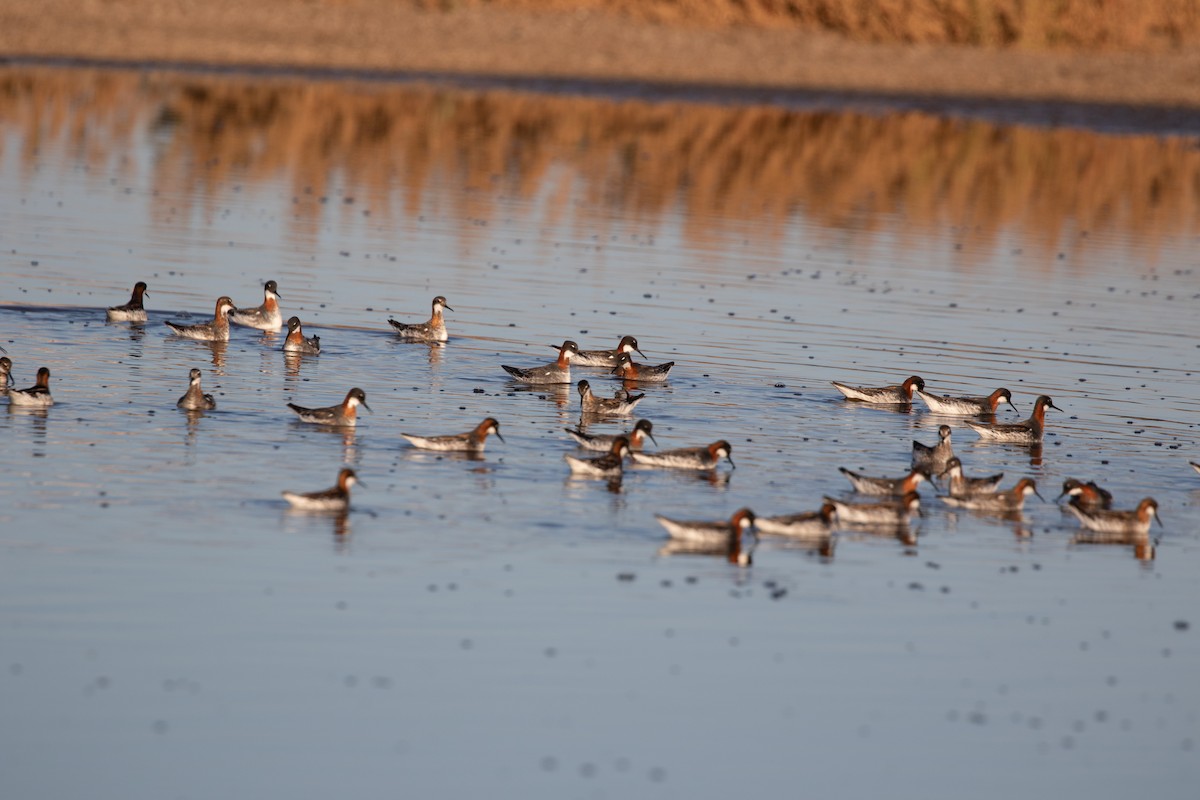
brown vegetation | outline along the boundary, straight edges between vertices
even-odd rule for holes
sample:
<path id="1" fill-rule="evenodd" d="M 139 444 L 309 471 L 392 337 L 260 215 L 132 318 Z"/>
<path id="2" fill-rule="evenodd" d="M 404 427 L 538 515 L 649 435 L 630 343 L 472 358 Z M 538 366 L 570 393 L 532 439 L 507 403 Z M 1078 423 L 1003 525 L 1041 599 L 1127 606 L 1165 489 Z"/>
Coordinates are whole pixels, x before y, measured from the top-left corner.
<path id="1" fill-rule="evenodd" d="M 780 89 L 1116 103 L 1141 106 L 1200 107 L 1200 52 L 1196 0 L 668 0 L 256 0 L 251 4 L 238 0 L 6 0 L 0 4 L 0 57 L 98 60 L 109 64 L 230 65 L 237 68 L 355 70 L 394 75 L 417 72 L 526 79 L 554 78 L 599 82 L 620 81 L 724 87 L 748 86 Z M 1011 46 L 961 47 L 971 42 Z"/>
<path id="2" fill-rule="evenodd" d="M 319 202 L 335 182 L 357 200 L 339 213 L 357 214 L 368 208 L 375 220 L 430 212 L 454 220 L 494 219 L 493 196 L 548 197 L 547 214 L 573 214 L 588 230 L 601 230 L 614 215 L 655 221 L 682 205 L 694 242 L 752 225 L 766 235 L 782 235 L 801 213 L 827 226 L 860 229 L 897 214 L 909 225 L 959 228 L 988 241 L 1012 225 L 1051 251 L 1091 229 L 1148 237 L 1194 234 L 1200 222 L 1200 152 L 1191 140 L 1008 126 L 907 113 L 876 115 L 595 99 L 368 84 L 274 80 L 251 82 L 228 78 L 109 72 L 0 70 L 0 141 L 19 141 L 28 165 L 53 147 L 84 154 L 97 174 L 108 174 L 141 135 L 152 128 L 156 139 L 153 187 L 171 197 L 200 197 L 212 202 L 232 182 L 290 182 L 291 194 L 281 199 L 301 236 L 328 222 L 329 206 Z"/>
<path id="3" fill-rule="evenodd" d="M 465 5 L 484 5 L 522 9 L 599 10 L 655 22 L 713 27 L 748 26 L 833 32 L 854 39 L 876 42 L 923 43 L 1150 51 L 1200 44 L 1200 3 L 1195 0 L 434 0 L 422 0 L 422 6 L 437 8 Z"/>

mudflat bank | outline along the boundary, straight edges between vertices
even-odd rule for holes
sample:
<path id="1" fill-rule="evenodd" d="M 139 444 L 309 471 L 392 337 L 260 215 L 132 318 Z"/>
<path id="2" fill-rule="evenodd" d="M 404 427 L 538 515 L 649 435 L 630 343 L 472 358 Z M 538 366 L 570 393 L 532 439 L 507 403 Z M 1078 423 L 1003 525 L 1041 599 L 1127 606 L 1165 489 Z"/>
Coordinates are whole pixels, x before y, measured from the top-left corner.
<path id="1" fill-rule="evenodd" d="M 202 3 L 173 0 L 9 0 L 0 6 L 0 57 L 9 61 L 80 60 L 102 64 L 290 68 L 544 79 L 650 82 L 689 86 L 740 87 L 1168 107 L 1200 108 L 1200 48 L 1159 43 L 1114 48 L 1067 42 L 1065 46 L 1033 46 L 1020 39 L 1007 45 L 1000 33 L 982 37 L 982 44 L 945 43 L 937 37 L 865 35 L 812 25 L 707 14 L 620 13 L 619 3 L 558 0 L 534 10 L 528 2 L 421 3 L 386 0 L 208 0 Z M 1191 35 L 1185 25 L 1174 39 Z M 716 0 L 699 4 L 719 9 Z M 650 3 L 648 9 L 671 7 Z"/>

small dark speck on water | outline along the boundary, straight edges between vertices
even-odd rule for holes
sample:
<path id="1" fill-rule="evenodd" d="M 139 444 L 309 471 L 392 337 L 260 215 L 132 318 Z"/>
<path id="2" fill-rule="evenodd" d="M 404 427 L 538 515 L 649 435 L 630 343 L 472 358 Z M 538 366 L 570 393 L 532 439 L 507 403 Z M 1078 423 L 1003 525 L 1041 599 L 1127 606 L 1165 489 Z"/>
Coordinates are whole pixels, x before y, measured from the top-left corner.
<path id="1" fill-rule="evenodd" d="M 1190 627 L 1190 623 L 1186 620 L 1177 620 L 1174 624 L 1175 630 L 1180 631 L 1187 631 Z"/>
<path id="2" fill-rule="evenodd" d="M 631 582 L 635 580 L 636 576 L 634 573 L 628 572 L 623 572 L 617 574 L 617 579 L 622 582 Z"/>

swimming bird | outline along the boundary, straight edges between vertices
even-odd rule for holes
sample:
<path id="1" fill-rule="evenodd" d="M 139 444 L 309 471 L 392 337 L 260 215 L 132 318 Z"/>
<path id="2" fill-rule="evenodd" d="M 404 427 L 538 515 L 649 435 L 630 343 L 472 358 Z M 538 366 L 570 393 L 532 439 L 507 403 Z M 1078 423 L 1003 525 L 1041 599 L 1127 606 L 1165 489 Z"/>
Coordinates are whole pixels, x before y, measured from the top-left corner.
<path id="1" fill-rule="evenodd" d="M 454 310 L 447 305 L 447 299 L 440 295 L 432 299 L 432 312 L 429 321 L 422 323 L 401 323 L 390 317 L 388 321 L 400 338 L 407 341 L 422 342 L 444 342 L 448 340 L 448 333 L 444 321 L 443 310 Z"/>
<path id="2" fill-rule="evenodd" d="M 304 337 L 300 319 L 296 316 L 291 316 L 288 321 L 288 334 L 282 346 L 282 351 L 313 355 L 317 355 L 321 353 L 320 342 L 320 337 L 315 335 L 309 339 Z"/>
<path id="3" fill-rule="evenodd" d="M 143 305 L 143 297 L 146 293 L 147 286 L 145 282 L 139 281 L 134 285 L 131 298 L 126 304 L 111 307 L 106 310 L 106 319 L 110 321 L 147 322 L 147 314 Z"/>
<path id="4" fill-rule="evenodd" d="M 229 318 L 230 322 L 239 325 L 267 331 L 278 331 L 283 325 L 283 320 L 278 301 L 281 297 L 277 292 L 277 284 L 275 280 L 268 280 L 264 285 L 264 302 L 260 306 L 247 309 L 236 309 L 230 313 Z"/>
<path id="5" fill-rule="evenodd" d="M 626 335 L 621 338 L 616 348 L 607 350 L 580 350 L 573 361 L 577 366 L 594 367 L 604 367 L 611 368 L 615 366 L 617 357 L 620 353 L 629 353 L 634 350 L 645 358 L 645 354 L 640 351 L 636 337 Z M 549 345 L 557 350 L 559 345 Z"/>
<path id="6" fill-rule="evenodd" d="M 297 493 L 289 491 L 283 491 L 282 496 L 296 509 L 308 511 L 344 511 L 349 507 L 350 491 L 351 486 L 361 483 L 352 469 L 344 468 L 338 472 L 337 483 L 334 487 L 321 491 L 309 493 Z"/>
<path id="7" fill-rule="evenodd" d="M 912 458 L 911 462 L 913 467 L 925 466 L 933 473 L 939 473 L 944 471 L 950 459 L 954 457 L 951 441 L 952 429 L 947 425 L 940 425 L 938 429 L 939 441 L 936 445 L 930 446 L 914 440 L 912 444 Z"/>
<path id="8" fill-rule="evenodd" d="M 643 382 L 663 382 L 667 380 L 669 372 L 676 362 L 672 361 L 657 365 L 636 364 L 628 353 L 620 353 L 616 358 L 616 367 L 611 371 L 621 379 Z"/>
<path id="9" fill-rule="evenodd" d="M 984 397 L 971 396 L 963 397 L 937 396 L 918 389 L 917 394 L 933 413 L 949 415 L 993 415 L 1000 402 L 1006 402 L 1016 411 L 1018 410 L 1012 402 L 1011 392 L 1006 388 L 998 388 L 989 395 Z"/>
<path id="10" fill-rule="evenodd" d="M 1082 526 L 1095 531 L 1109 533 L 1137 534 L 1144 535 L 1148 533 L 1152 517 L 1162 528 L 1162 523 L 1157 513 L 1158 505 L 1154 499 L 1149 497 L 1142 499 L 1134 510 L 1088 510 L 1083 507 L 1074 496 L 1066 506 L 1079 520 Z"/>
<path id="11" fill-rule="evenodd" d="M 638 421 L 630 432 L 610 435 L 598 434 L 588 434 L 580 427 L 564 429 L 581 447 L 588 450 L 605 451 L 610 449 L 612 443 L 618 435 L 624 436 L 628 439 L 631 450 L 642 450 L 646 436 L 657 444 L 652 434 L 652 423 L 648 420 L 642 419 Z"/>
<path id="12" fill-rule="evenodd" d="M 176 335 L 185 338 L 203 341 L 228 341 L 230 336 L 227 314 L 237 310 L 230 298 L 225 295 L 216 300 L 214 319 L 210 322 L 188 325 L 180 324 L 169 321 L 164 322 Z"/>
<path id="13" fill-rule="evenodd" d="M 1044 500 L 1038 492 L 1034 479 L 1029 478 L 1022 478 L 1011 489 L 987 493 L 977 493 L 964 496 L 943 495 L 939 498 L 947 505 L 985 511 L 1012 512 L 1021 510 L 1026 496 L 1030 494 L 1036 494 L 1039 498 Z"/>
<path id="14" fill-rule="evenodd" d="M 201 386 L 201 370 L 197 368 L 192 368 L 189 373 L 189 387 L 187 391 L 177 402 L 177 407 L 186 410 L 211 410 L 216 408 L 216 401 L 212 395 L 203 393 Z"/>
<path id="15" fill-rule="evenodd" d="M 703 447 L 660 450 L 652 453 L 634 452 L 630 455 L 633 463 L 641 466 L 707 470 L 715 469 L 722 458 L 727 459 L 732 467 L 736 466 L 732 460 L 730 443 L 725 440 L 719 440 Z"/>
<path id="16" fill-rule="evenodd" d="M 524 369 L 503 365 L 501 367 L 516 380 L 523 383 L 536 384 L 570 383 L 570 364 L 572 359 L 578 352 L 578 345 L 570 340 L 566 340 L 560 348 L 558 360 L 548 365 Z"/>
<path id="17" fill-rule="evenodd" d="M 903 497 L 872 502 L 858 503 L 850 503 L 827 496 L 823 498 L 825 503 L 835 506 L 837 520 L 841 523 L 871 525 L 905 525 L 911 515 L 918 512 L 920 507 L 920 495 L 914 491 L 906 494 Z"/>
<path id="18" fill-rule="evenodd" d="M 352 427 L 356 425 L 357 419 L 357 406 L 361 406 L 371 411 L 365 400 L 365 394 L 362 389 L 355 387 L 348 392 L 343 402 L 335 406 L 313 409 L 299 406 L 292 403 L 287 404 L 290 409 L 297 414 L 301 422 L 331 426 L 343 426 Z"/>
<path id="19" fill-rule="evenodd" d="M 9 401 L 12 406 L 35 407 L 43 408 L 51 406 L 54 402 L 49 389 L 50 370 L 45 367 L 40 367 L 37 373 L 35 386 L 24 389 L 9 389 L 8 394 Z"/>
<path id="20" fill-rule="evenodd" d="M 11 375 L 12 361 L 6 356 L 0 356 L 0 394 L 6 393 L 9 386 L 13 384 L 14 380 Z"/>
<path id="21" fill-rule="evenodd" d="M 948 494 L 952 497 L 962 498 L 978 494 L 987 494 L 996 492 L 1004 476 L 1004 473 L 983 477 L 968 477 L 964 473 L 961 461 L 956 457 L 952 457 L 947 463 L 940 476 L 949 475 L 948 488 Z"/>
<path id="22" fill-rule="evenodd" d="M 644 398 L 645 394 L 632 395 L 624 390 L 619 390 L 615 398 L 604 398 L 596 396 L 593 392 L 587 380 L 580 380 L 577 385 L 577 390 L 581 398 L 581 412 L 586 415 L 601 416 L 626 416 L 631 415 L 636 407 Z"/>
<path id="23" fill-rule="evenodd" d="M 503 442 L 504 440 L 500 433 L 498 421 L 491 417 L 487 417 L 471 431 L 460 434 L 425 437 L 404 433 L 399 434 L 416 447 L 422 449 L 440 451 L 454 451 L 483 452 L 488 434 L 493 434 Z"/>
<path id="24" fill-rule="evenodd" d="M 925 382 L 920 376 L 909 376 L 901 385 L 892 385 L 881 387 L 856 387 L 835 381 L 831 382 L 844 396 L 851 400 L 872 404 L 908 405 L 912 403 L 913 389 L 924 390 Z"/>
<path id="25" fill-rule="evenodd" d="M 589 458 L 580 458 L 564 453 L 564 458 L 569 466 L 572 475 L 594 477 L 619 478 L 623 475 L 623 460 L 630 452 L 628 439 L 623 436 L 617 436 L 614 440 L 608 453 L 601 456 Z"/>
<path id="26" fill-rule="evenodd" d="M 1015 423 L 1006 423 L 984 424 L 965 420 L 965 424 L 977 432 L 982 439 L 1001 442 L 1025 444 L 1036 444 L 1042 441 L 1044 431 L 1045 413 L 1047 408 L 1061 409 L 1053 404 L 1052 399 L 1048 396 L 1042 395 L 1037 398 L 1030 419 Z"/>
<path id="27" fill-rule="evenodd" d="M 678 520 L 655 513 L 655 518 L 666 530 L 670 538 L 709 546 L 723 546 L 740 540 L 755 527 L 756 516 L 749 508 L 742 508 L 735 512 L 729 520 L 708 521 Z"/>
<path id="28" fill-rule="evenodd" d="M 1056 500 L 1065 497 L 1069 497 L 1071 502 L 1075 502 L 1077 507 L 1086 511 L 1107 510 L 1111 508 L 1113 498 L 1111 493 L 1092 482 L 1085 483 L 1072 478 L 1067 478 L 1063 483 L 1062 491 Z"/>
<path id="29" fill-rule="evenodd" d="M 836 505 L 825 501 L 819 510 L 789 515 L 756 518 L 756 529 L 763 534 L 802 537 L 828 536 L 832 530 L 836 514 Z"/>
<path id="30" fill-rule="evenodd" d="M 908 475 L 898 478 L 869 477 L 840 466 L 839 470 L 851 483 L 857 492 L 870 495 L 902 496 L 917 489 L 922 482 L 931 478 L 930 470 L 926 467 L 914 467 Z"/>

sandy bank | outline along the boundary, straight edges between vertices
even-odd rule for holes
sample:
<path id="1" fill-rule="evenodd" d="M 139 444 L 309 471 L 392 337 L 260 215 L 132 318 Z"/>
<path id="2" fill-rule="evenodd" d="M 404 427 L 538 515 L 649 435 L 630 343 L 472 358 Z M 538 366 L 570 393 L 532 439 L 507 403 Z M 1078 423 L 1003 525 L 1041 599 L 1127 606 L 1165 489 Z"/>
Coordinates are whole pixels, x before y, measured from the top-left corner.
<path id="1" fill-rule="evenodd" d="M 435 10 L 382 0 L 346 0 L 325 2 L 210 0 L 202 3 L 177 0 L 10 0 L 0 5 L 0 55 L 10 58 L 55 57 L 131 63 L 150 62 L 208 65 L 276 66 L 619 81 L 651 81 L 696 85 L 825 90 L 908 95 L 1200 107 L 1200 52 L 1100 53 L 990 49 L 947 45 L 871 44 L 820 33 L 752 27 L 694 28 L 614 16 L 594 11 L 541 11 L 470 6 Z"/>

